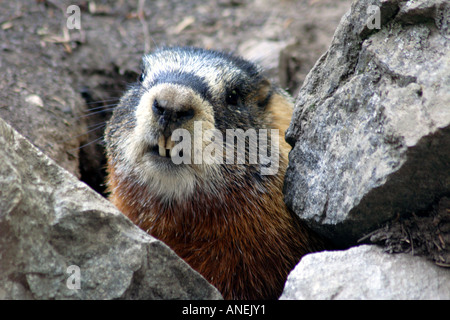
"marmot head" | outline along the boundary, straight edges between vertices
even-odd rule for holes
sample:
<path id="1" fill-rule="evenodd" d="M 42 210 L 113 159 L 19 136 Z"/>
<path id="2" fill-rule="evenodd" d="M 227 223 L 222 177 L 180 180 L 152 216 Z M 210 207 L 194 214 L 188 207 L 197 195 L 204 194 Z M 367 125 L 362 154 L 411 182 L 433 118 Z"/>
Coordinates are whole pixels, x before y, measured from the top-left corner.
<path id="1" fill-rule="evenodd" d="M 273 140 L 270 129 L 284 129 L 278 124 L 274 124 L 273 104 L 280 98 L 279 90 L 266 79 L 258 66 L 245 60 L 226 53 L 195 48 L 177 47 L 161 49 L 143 57 L 142 72 L 138 82 L 132 86 L 123 97 L 106 129 L 106 139 L 109 164 L 118 175 L 132 176 L 137 183 L 149 186 L 152 191 L 164 198 L 177 198 L 189 196 L 194 192 L 196 187 L 209 188 L 213 193 L 226 180 L 223 176 L 232 172 L 243 179 L 248 175 L 262 174 L 260 168 L 274 165 L 271 160 L 260 156 L 259 152 L 261 139 L 266 139 L 266 148 L 278 156 L 278 152 L 271 143 Z M 287 102 L 277 106 L 289 116 L 285 124 L 287 126 L 292 111 L 291 103 Z M 240 138 L 245 144 L 245 148 L 239 151 Z M 244 163 L 238 161 L 238 156 L 244 157 Z M 232 153 L 226 149 L 231 146 Z"/>

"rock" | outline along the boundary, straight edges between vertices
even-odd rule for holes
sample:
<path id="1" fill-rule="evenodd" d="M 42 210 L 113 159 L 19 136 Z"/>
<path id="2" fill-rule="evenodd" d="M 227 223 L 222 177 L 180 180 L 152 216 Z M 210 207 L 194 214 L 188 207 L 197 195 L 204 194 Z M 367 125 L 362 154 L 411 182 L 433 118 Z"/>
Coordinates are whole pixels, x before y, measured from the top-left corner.
<path id="1" fill-rule="evenodd" d="M 293 147 L 286 176 L 284 189 L 287 205 L 313 229 L 332 240 L 339 246 L 346 247 L 356 244 L 357 240 L 391 220 L 430 208 L 436 200 L 450 193 L 450 40 L 447 36 L 449 1 L 354 1 L 351 9 L 341 20 L 328 51 L 321 57 L 308 75 L 297 97 L 293 119 L 286 135 L 287 140 Z M 380 8 L 378 17 L 375 8 Z"/>
<path id="2" fill-rule="evenodd" d="M 306 255 L 288 277 L 283 293 L 280 298 L 281 300 L 314 299 L 364 299 L 371 300 L 376 299 L 391 300 L 395 299 L 406 300 L 440 299 L 445 300 L 450 299 L 450 269 L 440 268 L 423 258 L 419 258 L 406 254 L 385 254 L 382 249 L 376 246 L 363 245 L 344 251 L 323 252 Z"/>
<path id="3" fill-rule="evenodd" d="M 0 299 L 220 299 L 220 294 L 209 283 L 175 254 L 169 247 L 139 229 L 110 203 L 56 164 L 0 118 L 0 235 Z"/>

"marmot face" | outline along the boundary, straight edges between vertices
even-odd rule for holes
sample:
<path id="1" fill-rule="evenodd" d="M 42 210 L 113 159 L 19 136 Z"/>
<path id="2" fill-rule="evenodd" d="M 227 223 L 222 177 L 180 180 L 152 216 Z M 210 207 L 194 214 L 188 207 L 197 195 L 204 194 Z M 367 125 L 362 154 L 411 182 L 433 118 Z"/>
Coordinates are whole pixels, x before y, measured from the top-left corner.
<path id="1" fill-rule="evenodd" d="M 221 52 L 192 48 L 166 48 L 143 57 L 142 73 L 139 80 L 125 95 L 108 125 L 106 133 L 107 149 L 117 173 L 134 177 L 140 184 L 149 186 L 152 192 L 166 199 L 189 197 L 201 183 L 202 188 L 215 192 L 224 179 L 225 171 L 231 168 L 237 172 L 259 169 L 260 163 L 249 163 L 249 150 L 254 146 L 246 144 L 245 151 L 246 164 L 236 164 L 236 160 L 226 163 L 225 140 L 228 129 L 254 130 L 274 128 L 267 106 L 274 92 L 270 83 L 263 76 L 259 67 L 245 60 Z M 184 129 L 190 136 L 190 141 L 185 141 L 185 136 L 179 137 L 177 142 L 171 139 L 172 135 L 177 129 Z M 202 152 L 213 142 L 224 146 L 209 153 Z M 178 142 L 190 142 L 190 150 L 175 148 Z M 182 163 L 174 161 L 174 156 L 184 160 Z M 211 138 L 214 132 L 220 136 Z"/>

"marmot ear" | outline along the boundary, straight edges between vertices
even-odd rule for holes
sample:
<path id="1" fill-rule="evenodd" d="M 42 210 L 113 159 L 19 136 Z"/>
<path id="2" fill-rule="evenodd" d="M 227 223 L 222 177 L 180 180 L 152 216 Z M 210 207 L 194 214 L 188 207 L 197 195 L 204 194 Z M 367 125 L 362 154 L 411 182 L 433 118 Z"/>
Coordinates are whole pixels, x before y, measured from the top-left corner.
<path id="1" fill-rule="evenodd" d="M 268 104 L 273 92 L 272 86 L 271 82 L 266 78 L 263 78 L 258 85 L 258 89 L 255 91 L 257 92 L 255 98 L 257 102 L 259 108 L 264 109 L 267 105 Z"/>

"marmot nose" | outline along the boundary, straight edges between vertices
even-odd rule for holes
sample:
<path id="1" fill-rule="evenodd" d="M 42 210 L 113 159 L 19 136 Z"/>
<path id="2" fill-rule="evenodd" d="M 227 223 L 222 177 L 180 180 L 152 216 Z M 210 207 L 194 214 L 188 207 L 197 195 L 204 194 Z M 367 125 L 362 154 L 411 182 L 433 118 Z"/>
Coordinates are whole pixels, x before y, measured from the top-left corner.
<path id="1" fill-rule="evenodd" d="M 158 121 L 161 125 L 165 126 L 170 123 L 181 125 L 184 122 L 188 121 L 194 117 L 194 109 L 189 106 L 176 106 L 166 100 L 161 100 L 155 99 L 152 106 L 152 110 Z"/>

